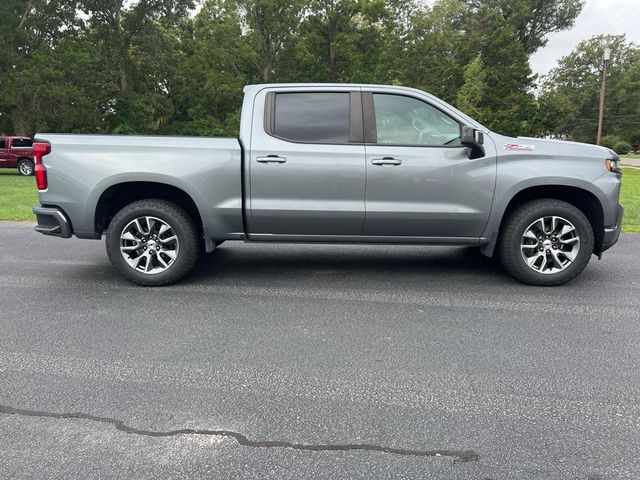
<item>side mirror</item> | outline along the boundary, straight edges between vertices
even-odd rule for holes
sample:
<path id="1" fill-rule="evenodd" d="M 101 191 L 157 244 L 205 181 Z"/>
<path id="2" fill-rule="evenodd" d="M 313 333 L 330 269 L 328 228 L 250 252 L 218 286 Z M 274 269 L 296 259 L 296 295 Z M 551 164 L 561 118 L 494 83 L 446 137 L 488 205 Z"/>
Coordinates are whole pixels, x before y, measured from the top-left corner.
<path id="1" fill-rule="evenodd" d="M 484 136 L 483 132 L 468 126 L 461 126 L 461 143 L 469 148 L 469 159 L 482 158 L 485 154 L 485 150 L 483 146 L 484 142 Z"/>

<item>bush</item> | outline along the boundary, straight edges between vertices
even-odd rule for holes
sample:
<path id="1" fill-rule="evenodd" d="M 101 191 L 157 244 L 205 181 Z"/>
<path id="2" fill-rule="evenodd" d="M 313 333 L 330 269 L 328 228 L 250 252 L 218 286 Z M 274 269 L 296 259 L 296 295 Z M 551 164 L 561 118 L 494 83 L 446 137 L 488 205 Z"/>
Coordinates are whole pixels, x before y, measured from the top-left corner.
<path id="1" fill-rule="evenodd" d="M 624 142 L 619 136 L 615 135 L 606 135 L 601 138 L 601 140 L 600 144 L 605 147 L 614 150 L 615 145 Z"/>
<path id="2" fill-rule="evenodd" d="M 615 143 L 613 149 L 617 154 L 627 154 L 633 151 L 633 148 L 631 144 L 627 142 L 623 141 L 618 141 L 620 142 Z"/>

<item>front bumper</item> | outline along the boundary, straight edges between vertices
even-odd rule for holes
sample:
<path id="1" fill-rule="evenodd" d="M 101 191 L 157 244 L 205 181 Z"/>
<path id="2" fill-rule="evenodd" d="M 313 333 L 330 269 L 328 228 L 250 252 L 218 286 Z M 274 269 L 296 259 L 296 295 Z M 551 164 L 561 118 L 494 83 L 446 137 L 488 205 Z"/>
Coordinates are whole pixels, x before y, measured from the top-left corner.
<path id="1" fill-rule="evenodd" d="M 618 213 L 616 223 L 616 225 L 612 227 L 605 227 L 604 232 L 603 242 L 601 252 L 605 251 L 612 247 L 618 240 L 621 232 L 624 209 L 622 205 L 618 205 Z"/>
<path id="2" fill-rule="evenodd" d="M 36 231 L 45 235 L 61 237 L 62 238 L 68 238 L 72 236 L 72 228 L 70 223 L 65 214 L 60 209 L 53 207 L 34 206 L 32 210 L 36 215 L 38 224 L 34 227 Z"/>

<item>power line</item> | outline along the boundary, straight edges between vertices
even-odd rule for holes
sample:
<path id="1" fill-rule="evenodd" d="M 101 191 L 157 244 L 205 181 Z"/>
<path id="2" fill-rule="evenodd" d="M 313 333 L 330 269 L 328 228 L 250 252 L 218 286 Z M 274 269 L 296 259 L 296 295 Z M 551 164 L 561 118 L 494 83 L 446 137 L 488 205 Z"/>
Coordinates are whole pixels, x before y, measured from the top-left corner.
<path id="1" fill-rule="evenodd" d="M 631 13 L 635 10 L 640 7 L 640 4 L 637 4 L 634 6 L 621 16 L 614 20 L 608 23 L 605 27 L 609 27 L 612 26 L 619 21 L 625 18 Z"/>

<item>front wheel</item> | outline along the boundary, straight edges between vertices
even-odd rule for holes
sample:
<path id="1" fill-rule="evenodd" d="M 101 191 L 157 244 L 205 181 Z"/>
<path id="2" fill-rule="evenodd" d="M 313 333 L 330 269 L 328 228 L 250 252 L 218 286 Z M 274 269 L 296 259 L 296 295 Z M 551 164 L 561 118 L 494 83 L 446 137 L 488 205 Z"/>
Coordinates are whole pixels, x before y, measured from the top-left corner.
<path id="1" fill-rule="evenodd" d="M 525 284 L 551 286 L 566 283 L 580 274 L 589 262 L 594 246 L 594 236 L 592 226 L 582 211 L 567 202 L 553 199 L 541 199 L 528 202 L 514 211 L 506 221 L 500 235 L 499 246 L 499 255 L 504 268 L 514 277 Z"/>
<path id="2" fill-rule="evenodd" d="M 148 199 L 134 202 L 120 210 L 110 222 L 106 238 L 106 250 L 111 263 L 122 276 L 138 285 L 149 286 L 160 286 L 175 283 L 189 273 L 197 261 L 199 250 L 199 239 L 197 230 L 192 220 L 184 210 L 171 202 L 157 199 Z"/>
<path id="3" fill-rule="evenodd" d="M 18 162 L 17 167 L 18 171 L 21 175 L 26 176 L 30 176 L 34 174 L 34 164 L 32 160 L 28 159 L 22 159 Z"/>

